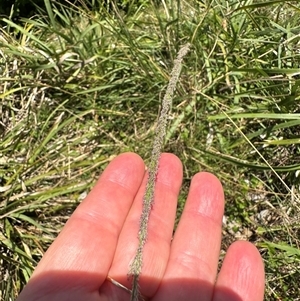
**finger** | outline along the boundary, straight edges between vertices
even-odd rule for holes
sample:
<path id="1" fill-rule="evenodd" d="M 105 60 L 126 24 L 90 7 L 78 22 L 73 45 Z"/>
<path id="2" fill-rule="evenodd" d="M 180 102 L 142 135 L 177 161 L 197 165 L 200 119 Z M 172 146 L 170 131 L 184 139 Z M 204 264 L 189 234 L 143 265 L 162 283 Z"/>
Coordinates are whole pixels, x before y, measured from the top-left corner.
<path id="1" fill-rule="evenodd" d="M 216 277 L 218 260 L 220 249 L 222 219 L 224 207 L 224 198 L 222 186 L 218 179 L 210 173 L 199 173 L 193 177 L 187 201 L 171 247 L 171 252 L 166 272 L 158 292 L 154 300 L 211 300 L 213 289 L 213 285 Z M 182 284 L 180 289 L 174 289 L 174 284 L 179 282 L 179 278 Z"/>
<path id="2" fill-rule="evenodd" d="M 264 268 L 261 256 L 255 246 L 248 242 L 244 241 L 239 241 L 230 246 L 226 255 L 220 272 L 215 287 L 215 291 L 213 301 L 225 301 L 229 300 L 234 301 L 262 301 L 264 296 L 264 287 L 265 283 L 264 278 Z"/>
<path id="3" fill-rule="evenodd" d="M 171 154 L 163 154 L 160 159 L 158 173 L 156 182 L 154 204 L 151 213 L 148 228 L 148 238 L 144 249 L 142 273 L 139 282 L 141 293 L 148 297 L 154 294 L 164 274 L 169 255 L 170 246 L 176 213 L 177 200 L 182 180 L 182 166 L 180 160 L 175 156 Z M 130 264 L 134 258 L 138 245 L 138 240 L 137 238 L 142 208 L 142 201 L 144 194 L 147 175 L 138 193 L 121 232 L 115 256 L 109 274 L 113 278 L 120 282 L 127 287 L 131 287 L 131 283 L 128 281 L 127 276 Z"/>
<path id="4" fill-rule="evenodd" d="M 145 172 L 145 167 L 143 161 L 138 155 L 131 153 L 126 153 L 117 157 L 109 164 L 92 190 L 83 202 L 78 207 L 69 220 L 62 231 L 46 253 L 34 273 L 33 278 L 38 277 L 42 274 L 47 272 L 56 271 L 64 272 L 65 271 L 80 272 L 83 274 L 88 274 L 98 275 L 96 283 L 88 283 L 90 289 L 94 288 L 98 290 L 100 285 L 105 279 L 113 258 L 117 243 L 118 237 L 123 226 L 124 221 L 131 206 L 134 198 L 139 188 Z M 78 279 L 79 283 L 83 279 Z"/>

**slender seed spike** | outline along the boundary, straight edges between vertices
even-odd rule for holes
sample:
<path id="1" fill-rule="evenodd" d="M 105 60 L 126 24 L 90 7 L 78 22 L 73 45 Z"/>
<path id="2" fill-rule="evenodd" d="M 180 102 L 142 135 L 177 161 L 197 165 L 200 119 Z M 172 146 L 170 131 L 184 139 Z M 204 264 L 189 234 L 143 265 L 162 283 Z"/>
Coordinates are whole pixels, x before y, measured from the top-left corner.
<path id="1" fill-rule="evenodd" d="M 160 156 L 162 151 L 164 139 L 165 138 L 168 119 L 172 102 L 173 96 L 180 73 L 183 59 L 188 52 L 191 45 L 188 43 L 179 50 L 177 57 L 174 62 L 174 66 L 171 73 L 170 78 L 165 95 L 162 101 L 162 109 L 159 117 L 154 140 L 150 162 L 148 169 L 148 178 L 145 193 L 143 199 L 143 207 L 141 215 L 138 236 L 139 244 L 134 258 L 130 266 L 128 275 L 132 278 L 132 282 L 131 301 L 139 301 L 141 296 L 139 290 L 139 278 L 141 273 L 143 261 L 143 252 L 145 243 L 146 243 L 148 231 L 148 224 L 151 210 L 154 200 L 155 183 L 158 170 Z"/>

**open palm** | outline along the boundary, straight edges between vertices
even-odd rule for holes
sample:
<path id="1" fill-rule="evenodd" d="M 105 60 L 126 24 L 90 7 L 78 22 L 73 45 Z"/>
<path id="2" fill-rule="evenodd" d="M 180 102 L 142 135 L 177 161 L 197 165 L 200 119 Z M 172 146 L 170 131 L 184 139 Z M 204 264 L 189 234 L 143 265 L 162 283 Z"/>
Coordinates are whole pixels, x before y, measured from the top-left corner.
<path id="1" fill-rule="evenodd" d="M 174 237 L 173 232 L 177 201 L 182 179 L 182 165 L 178 158 L 170 153 L 161 156 L 156 186 L 155 201 L 150 217 L 148 241 L 145 246 L 142 274 L 140 278 L 140 290 L 142 295 L 153 301 L 199 300 L 204 301 L 262 301 L 264 290 L 264 269 L 260 254 L 254 246 L 247 242 L 236 242 L 229 248 L 219 274 L 217 273 L 221 238 L 221 230 L 224 202 L 222 186 L 216 177 L 208 173 L 198 173 L 193 178 L 185 207 Z M 60 234 L 45 254 L 27 285 L 16 301 L 115 301 L 130 300 L 129 293 L 107 280 L 108 276 L 130 289 L 131 283 L 127 276 L 130 264 L 135 254 L 138 243 L 137 236 L 142 205 L 142 200 L 147 178 L 143 161 L 137 154 L 125 153 L 114 159 L 107 167 L 90 193 L 73 214 Z"/>

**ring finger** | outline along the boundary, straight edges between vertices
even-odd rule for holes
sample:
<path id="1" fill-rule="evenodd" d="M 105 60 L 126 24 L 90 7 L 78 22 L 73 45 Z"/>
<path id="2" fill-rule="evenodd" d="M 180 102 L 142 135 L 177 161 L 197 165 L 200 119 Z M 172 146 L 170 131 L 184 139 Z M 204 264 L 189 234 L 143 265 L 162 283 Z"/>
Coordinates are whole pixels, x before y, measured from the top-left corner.
<path id="1" fill-rule="evenodd" d="M 153 300 L 170 300 L 174 301 L 185 300 L 201 300 L 206 301 L 211 300 L 216 276 L 221 240 L 221 229 L 224 206 L 224 196 L 222 186 L 218 179 L 210 173 L 198 173 L 193 177 L 187 201 L 179 224 L 172 243 L 170 256 L 167 269 L 158 292 Z"/>

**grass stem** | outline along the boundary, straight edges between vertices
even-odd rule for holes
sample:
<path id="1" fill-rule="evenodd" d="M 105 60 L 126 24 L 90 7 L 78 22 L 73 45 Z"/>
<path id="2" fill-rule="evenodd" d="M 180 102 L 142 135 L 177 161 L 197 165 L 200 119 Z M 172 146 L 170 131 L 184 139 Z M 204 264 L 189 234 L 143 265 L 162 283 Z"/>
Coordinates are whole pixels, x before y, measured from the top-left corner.
<path id="1" fill-rule="evenodd" d="M 132 278 L 132 286 L 131 301 L 138 301 L 140 296 L 139 289 L 139 278 L 141 273 L 143 261 L 143 250 L 147 239 L 149 219 L 154 200 L 155 184 L 157 174 L 159 165 L 159 161 L 166 133 L 167 124 L 173 97 L 173 96 L 180 73 L 183 59 L 188 52 L 191 44 L 185 44 L 179 51 L 177 57 L 174 62 L 174 66 L 172 70 L 170 78 L 165 95 L 162 102 L 162 108 L 158 122 L 149 166 L 148 167 L 148 178 L 146 186 L 146 189 L 143 200 L 143 207 L 141 215 L 138 236 L 139 244 L 133 261 L 130 267 L 129 274 Z"/>

